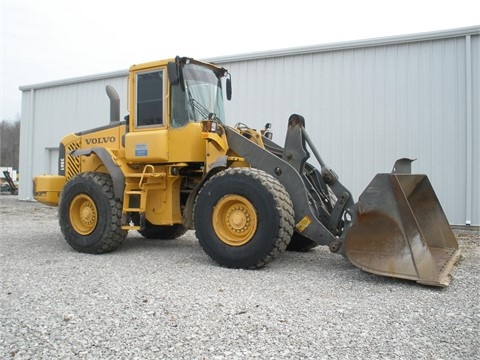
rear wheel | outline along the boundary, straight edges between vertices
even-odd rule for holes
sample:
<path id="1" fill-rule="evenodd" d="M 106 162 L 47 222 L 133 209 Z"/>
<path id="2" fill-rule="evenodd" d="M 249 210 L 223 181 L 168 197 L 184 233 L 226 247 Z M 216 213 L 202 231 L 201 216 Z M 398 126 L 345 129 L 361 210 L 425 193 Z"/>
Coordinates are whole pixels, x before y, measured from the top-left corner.
<path id="1" fill-rule="evenodd" d="M 183 224 L 165 225 L 155 225 L 146 220 L 145 223 L 145 228 L 137 231 L 144 237 L 148 239 L 168 240 L 175 239 L 183 235 L 188 230 Z"/>
<path id="2" fill-rule="evenodd" d="M 286 190 L 274 177 L 260 170 L 247 168 L 232 168 L 221 172 L 206 182 L 197 197 L 194 209 L 194 220 L 197 238 L 205 252 L 215 261 L 221 265 L 236 268 L 258 268 L 267 264 L 283 252 L 290 240 L 293 230 L 294 219 L 293 206 Z"/>
<path id="3" fill-rule="evenodd" d="M 62 193 L 59 206 L 59 221 L 61 230 L 66 240 L 72 248 L 81 252 L 97 254 L 111 251 L 117 248 L 123 241 L 128 231 L 121 229 L 122 201 L 114 197 L 113 184 L 109 174 L 89 172 L 79 174 L 66 183 Z"/>

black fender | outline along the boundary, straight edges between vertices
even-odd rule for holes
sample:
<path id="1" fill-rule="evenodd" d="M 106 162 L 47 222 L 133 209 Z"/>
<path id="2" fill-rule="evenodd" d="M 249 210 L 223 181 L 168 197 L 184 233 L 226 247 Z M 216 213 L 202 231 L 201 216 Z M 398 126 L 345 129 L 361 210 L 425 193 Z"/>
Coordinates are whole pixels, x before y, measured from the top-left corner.
<path id="1" fill-rule="evenodd" d="M 106 148 L 98 147 L 95 147 L 87 149 L 81 149 L 75 150 L 70 153 L 70 156 L 76 157 L 79 156 L 89 156 L 93 153 L 101 160 L 107 169 L 112 179 L 113 184 L 114 188 L 114 194 L 116 198 L 123 200 L 124 195 L 125 183 L 125 177 L 122 170 L 118 164 L 114 162 L 110 153 Z"/>

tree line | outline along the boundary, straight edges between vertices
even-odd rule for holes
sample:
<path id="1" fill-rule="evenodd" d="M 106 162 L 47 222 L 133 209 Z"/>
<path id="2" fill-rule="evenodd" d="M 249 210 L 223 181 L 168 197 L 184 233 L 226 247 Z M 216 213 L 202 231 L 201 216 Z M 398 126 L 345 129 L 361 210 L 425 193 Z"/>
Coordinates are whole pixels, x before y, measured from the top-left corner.
<path id="1" fill-rule="evenodd" d="M 20 118 L 19 116 L 14 120 L 2 120 L 0 123 L 0 167 L 11 167 L 17 170 L 19 169 L 19 154 L 20 132 Z"/>

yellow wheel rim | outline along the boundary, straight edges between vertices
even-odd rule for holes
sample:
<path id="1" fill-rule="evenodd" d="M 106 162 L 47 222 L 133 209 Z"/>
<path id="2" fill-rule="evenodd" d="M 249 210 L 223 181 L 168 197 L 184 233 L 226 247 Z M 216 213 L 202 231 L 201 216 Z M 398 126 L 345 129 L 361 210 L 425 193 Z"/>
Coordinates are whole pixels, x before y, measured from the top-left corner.
<path id="1" fill-rule="evenodd" d="M 215 207 L 212 216 L 212 223 L 215 231 L 220 240 L 226 244 L 233 246 L 240 246 L 249 242 L 252 238 L 257 228 L 257 215 L 254 207 L 251 202 L 242 196 L 234 195 L 227 195 L 220 200 Z"/>
<path id="2" fill-rule="evenodd" d="M 72 201 L 69 208 L 69 216 L 71 224 L 76 232 L 82 235 L 88 235 L 93 232 L 97 224 L 98 219 L 98 215 L 96 206 L 92 198 L 85 194 L 81 194 L 76 196 Z"/>

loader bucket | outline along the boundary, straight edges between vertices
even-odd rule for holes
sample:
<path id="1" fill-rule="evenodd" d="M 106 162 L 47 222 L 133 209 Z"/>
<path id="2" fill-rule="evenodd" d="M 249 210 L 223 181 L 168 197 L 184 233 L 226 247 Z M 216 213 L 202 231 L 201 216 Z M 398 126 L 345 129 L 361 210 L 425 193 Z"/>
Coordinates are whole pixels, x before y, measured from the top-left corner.
<path id="1" fill-rule="evenodd" d="M 356 266 L 365 271 L 381 275 L 414 280 L 421 284 L 444 287 L 449 285 L 453 268 L 460 253 L 456 239 L 432 187 L 426 175 L 392 174 L 377 174 L 355 204 L 351 224 L 344 236 L 344 254 Z"/>

